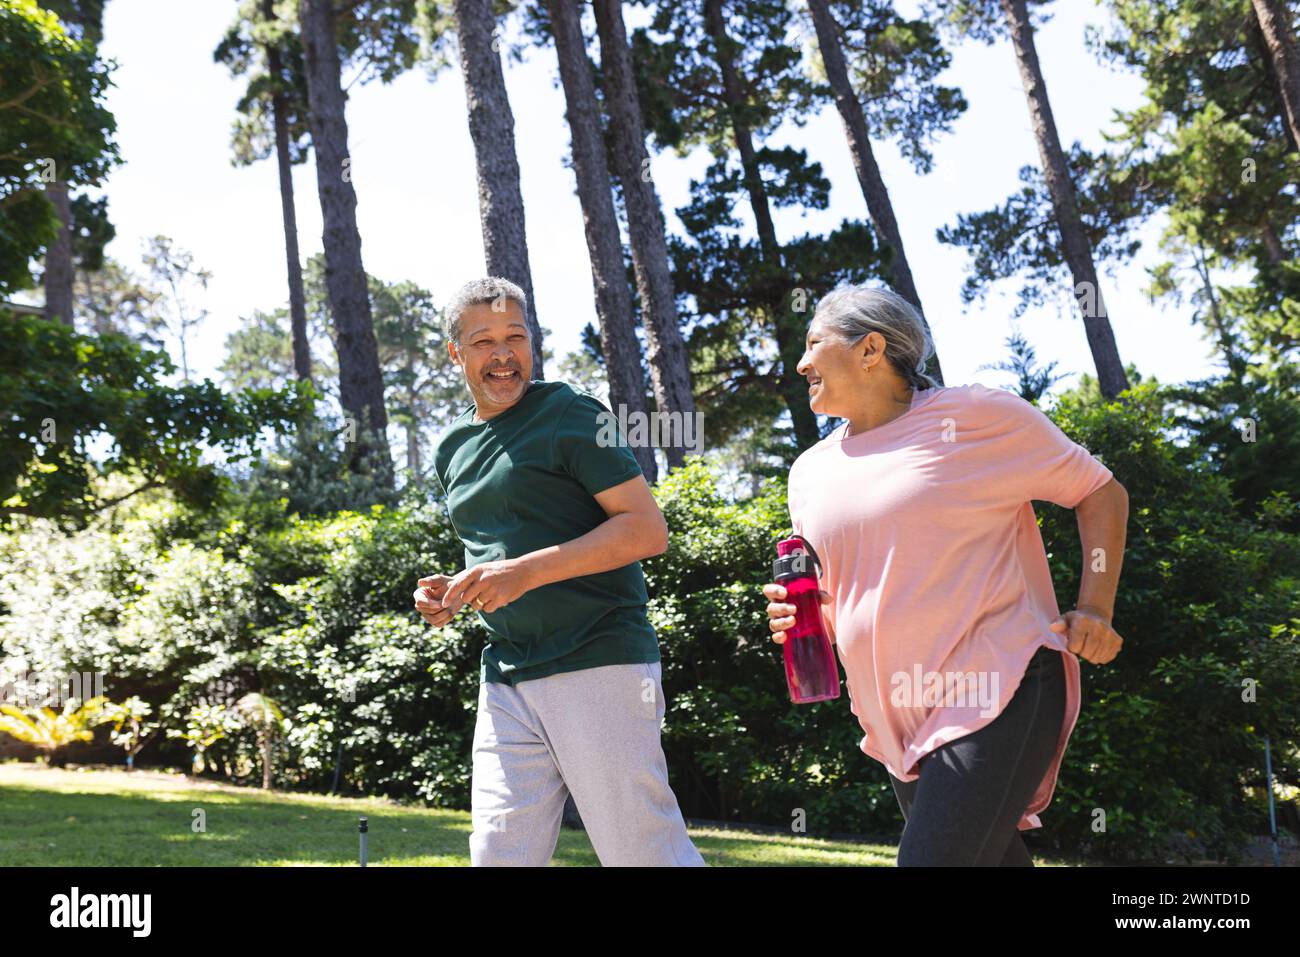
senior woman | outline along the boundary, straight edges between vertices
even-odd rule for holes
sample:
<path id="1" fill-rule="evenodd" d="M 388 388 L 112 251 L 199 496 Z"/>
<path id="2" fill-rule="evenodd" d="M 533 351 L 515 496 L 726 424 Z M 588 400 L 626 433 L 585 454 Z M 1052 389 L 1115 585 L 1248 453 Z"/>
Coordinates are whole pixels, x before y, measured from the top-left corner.
<path id="1" fill-rule="evenodd" d="M 819 301 L 797 371 L 808 379 L 811 410 L 847 421 L 796 459 L 789 476 L 789 508 L 794 529 L 812 545 L 823 565 L 822 613 L 846 674 L 850 705 L 864 732 L 860 749 L 885 765 L 905 820 L 897 864 L 1034 866 L 1019 831 L 1042 826 L 1037 814 L 1049 804 L 1066 747 L 1079 713 L 1080 657 L 1098 666 L 1112 661 L 1123 641 L 1110 625 L 1125 541 L 1128 495 L 1106 467 L 1031 404 L 1014 394 L 974 384 L 942 388 L 922 372 L 933 349 L 920 316 L 903 298 L 887 290 L 842 286 Z M 1031 499 L 1074 508 L 1085 558 L 1075 609 L 1060 615 Z M 764 586 L 773 640 L 783 642 L 795 611 L 781 585 Z"/>

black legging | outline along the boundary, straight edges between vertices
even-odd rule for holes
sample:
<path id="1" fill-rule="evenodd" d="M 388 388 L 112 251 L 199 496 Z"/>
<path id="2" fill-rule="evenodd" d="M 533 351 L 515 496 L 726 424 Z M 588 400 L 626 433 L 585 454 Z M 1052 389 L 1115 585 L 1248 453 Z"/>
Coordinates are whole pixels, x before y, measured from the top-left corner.
<path id="1" fill-rule="evenodd" d="M 1066 692 L 1063 654 L 1044 645 L 1031 658 L 1024 677 L 1005 709 L 985 727 L 934 749 L 919 762 L 917 779 L 908 783 L 889 775 L 906 822 L 898 852 L 897 866 L 972 865 L 995 866 L 1033 866 L 1032 859 L 1016 827 L 1052 761 L 1064 721 Z"/>

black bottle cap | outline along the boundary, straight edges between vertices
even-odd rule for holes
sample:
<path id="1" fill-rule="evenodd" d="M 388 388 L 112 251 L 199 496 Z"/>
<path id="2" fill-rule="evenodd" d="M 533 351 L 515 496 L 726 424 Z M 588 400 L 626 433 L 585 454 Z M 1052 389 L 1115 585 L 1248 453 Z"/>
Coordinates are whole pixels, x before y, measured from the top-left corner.
<path id="1" fill-rule="evenodd" d="M 808 572 L 808 562 L 810 558 L 816 571 L 816 577 L 821 578 L 822 568 L 819 557 L 811 544 L 803 536 L 797 535 L 791 536 L 798 539 L 804 544 L 804 553 L 796 552 L 777 558 L 773 565 L 773 581 L 779 583 L 797 578 L 806 576 Z"/>

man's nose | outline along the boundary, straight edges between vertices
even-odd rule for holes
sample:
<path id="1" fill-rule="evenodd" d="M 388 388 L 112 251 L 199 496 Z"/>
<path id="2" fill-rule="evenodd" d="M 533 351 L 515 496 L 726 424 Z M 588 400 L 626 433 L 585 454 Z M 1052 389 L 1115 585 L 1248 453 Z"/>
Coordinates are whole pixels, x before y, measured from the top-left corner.
<path id="1" fill-rule="evenodd" d="M 808 370 L 808 357 L 806 351 L 799 361 L 796 367 L 796 372 L 800 375 L 806 375 Z"/>

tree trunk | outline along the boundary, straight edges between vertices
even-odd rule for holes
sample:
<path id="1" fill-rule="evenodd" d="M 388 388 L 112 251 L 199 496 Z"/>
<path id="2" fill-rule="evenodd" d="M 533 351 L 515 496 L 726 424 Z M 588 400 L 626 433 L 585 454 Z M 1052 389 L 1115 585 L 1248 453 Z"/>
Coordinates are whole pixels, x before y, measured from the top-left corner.
<path id="1" fill-rule="evenodd" d="M 1228 366 L 1232 381 L 1238 388 L 1242 387 L 1247 370 L 1247 364 L 1236 345 L 1235 337 L 1232 332 L 1222 313 L 1211 275 L 1209 263 L 1203 245 L 1198 242 L 1192 253 L 1194 267 L 1201 282 L 1208 306 L 1208 312 L 1205 321 L 1213 333 Z"/>
<path id="2" fill-rule="evenodd" d="M 685 347 L 678 322 L 663 217 L 649 168 L 649 160 L 620 0 L 595 0 L 594 6 L 600 45 L 606 109 L 609 115 L 612 153 L 626 208 L 631 249 L 640 300 L 652 384 L 658 410 L 680 416 L 684 428 L 694 420 L 695 405 Z M 669 470 L 681 466 L 685 458 L 685 449 L 673 443 L 664 448 Z"/>
<path id="3" fill-rule="evenodd" d="M 1260 227 L 1260 234 L 1266 258 L 1270 266 L 1276 267 L 1281 265 L 1285 258 L 1285 251 L 1277 232 L 1269 221 L 1265 218 Z"/>
<path id="4" fill-rule="evenodd" d="M 407 466 L 412 480 L 418 479 L 423 471 L 419 443 L 421 424 L 416 416 L 418 395 L 416 387 L 417 376 L 414 367 L 419 358 L 408 352 L 405 372 L 410 384 L 407 394 L 407 405 L 408 419 L 406 427 L 407 433 Z"/>
<path id="5" fill-rule="evenodd" d="M 60 225 L 56 238 L 45 250 L 43 283 L 45 295 L 45 317 L 52 321 L 59 321 L 70 327 L 74 327 L 73 291 L 74 266 L 73 262 L 72 215 L 67 181 L 57 179 L 47 185 L 45 191 L 56 212 Z"/>
<path id="6" fill-rule="evenodd" d="M 289 145 L 289 137 L 286 99 L 278 87 L 283 72 L 280 52 L 273 45 L 266 48 L 268 71 L 277 87 L 272 99 L 273 120 L 285 241 L 294 369 L 297 379 L 311 381 L 311 358 L 307 332 L 303 278 L 297 239 L 296 216 Z M 268 20 L 275 19 L 273 0 L 263 0 L 263 16 Z"/>
<path id="7" fill-rule="evenodd" d="M 704 0 L 706 28 L 713 41 L 715 58 L 723 80 L 723 93 L 742 166 L 744 183 L 755 218 L 762 257 L 769 270 L 776 274 L 784 273 L 782 250 L 777 239 L 766 192 L 757 159 L 751 130 L 743 117 L 743 93 L 732 54 L 733 42 L 726 32 L 721 0 Z M 795 368 L 804 350 L 804 329 L 782 299 L 769 304 L 781 366 L 778 387 L 790 411 L 797 447 L 801 450 L 816 444 L 820 439 L 815 416 L 809 405 L 806 384 Z"/>
<path id="8" fill-rule="evenodd" d="M 571 154 L 583 216 L 599 321 L 601 343 L 610 390 L 610 406 L 623 422 L 646 417 L 647 410 L 640 351 L 635 333 L 631 295 L 626 279 L 622 243 L 612 197 L 599 112 L 590 65 L 579 20 L 580 10 L 571 0 L 547 0 L 571 134 Z M 632 449 L 649 483 L 656 480 L 657 470 L 653 446 L 638 443 Z"/>
<path id="9" fill-rule="evenodd" d="M 1289 12 L 1285 4 L 1277 0 L 1252 0 L 1254 11 L 1266 43 L 1283 102 L 1287 123 L 1293 143 L 1300 144 L 1300 57 L 1297 53 L 1295 40 L 1290 27 Z"/>
<path id="10" fill-rule="evenodd" d="M 488 274 L 512 280 L 524 290 L 527 299 L 526 322 L 532 338 L 533 379 L 544 380 L 542 332 L 538 321 L 527 248 L 524 211 L 511 112 L 498 50 L 492 44 L 496 24 L 490 0 L 453 0 L 459 45 L 461 69 L 467 98 L 469 126 L 475 149 L 482 234 Z"/>
<path id="11" fill-rule="evenodd" d="M 356 472 L 361 459 L 369 459 L 382 487 L 392 488 L 393 476 L 391 457 L 386 438 L 387 417 L 383 397 L 383 383 L 356 220 L 356 196 L 351 181 L 344 107 L 346 98 L 341 86 L 340 65 L 330 0 L 300 0 L 300 19 L 306 70 L 311 130 L 317 170 L 317 182 L 322 212 L 327 291 L 336 332 L 341 405 L 360 427 L 363 422 L 375 431 L 375 445 L 370 448 L 359 432 L 350 464 Z"/>
<path id="12" fill-rule="evenodd" d="M 808 0 L 825 69 L 843 125 L 858 179 L 873 227 L 886 249 L 889 257 L 887 265 L 890 286 L 915 307 L 930 331 L 904 250 L 903 243 L 888 192 L 875 159 L 863 110 L 849 80 L 837 25 L 826 0 Z M 943 385 L 937 349 L 928 369 L 930 375 Z"/>
<path id="13" fill-rule="evenodd" d="M 71 328 L 75 328 L 73 218 L 67 181 L 60 177 L 46 188 L 47 196 L 53 205 L 61 225 L 57 237 L 46 251 L 43 281 L 45 296 L 45 318 L 52 320 L 56 319 Z M 56 11 L 66 24 L 75 26 L 74 35 L 97 46 L 102 41 L 102 4 L 70 3 Z M 56 166 L 56 176 L 61 172 Z"/>
<path id="14" fill-rule="evenodd" d="M 1086 334 L 1098 375 L 1100 389 L 1104 397 L 1112 399 L 1129 387 L 1100 291 L 1090 245 L 1079 216 L 1075 191 L 1055 124 L 1034 43 L 1033 30 L 1028 17 L 1025 0 L 1000 0 L 1010 30 L 1044 172 L 1061 238 L 1064 257 L 1072 273 L 1075 295 L 1083 314 Z"/>
<path id="15" fill-rule="evenodd" d="M 419 427 L 417 423 L 412 422 L 407 425 L 407 465 L 413 479 L 418 478 L 421 470 L 419 447 Z"/>

